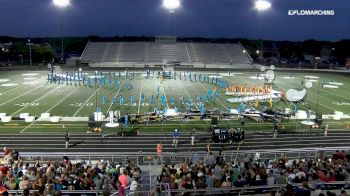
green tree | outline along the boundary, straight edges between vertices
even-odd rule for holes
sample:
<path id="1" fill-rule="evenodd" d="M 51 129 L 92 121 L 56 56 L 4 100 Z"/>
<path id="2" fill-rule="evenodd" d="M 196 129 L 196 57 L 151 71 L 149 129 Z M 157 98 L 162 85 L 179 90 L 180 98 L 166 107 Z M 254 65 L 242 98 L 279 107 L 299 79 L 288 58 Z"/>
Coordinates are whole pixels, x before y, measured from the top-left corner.
<path id="1" fill-rule="evenodd" d="M 45 45 L 37 46 L 33 47 L 32 56 L 33 56 L 33 60 L 34 62 L 38 62 L 45 63 L 50 62 L 55 58 L 56 54 L 56 53 L 55 49 L 48 44 L 43 44 Z"/>

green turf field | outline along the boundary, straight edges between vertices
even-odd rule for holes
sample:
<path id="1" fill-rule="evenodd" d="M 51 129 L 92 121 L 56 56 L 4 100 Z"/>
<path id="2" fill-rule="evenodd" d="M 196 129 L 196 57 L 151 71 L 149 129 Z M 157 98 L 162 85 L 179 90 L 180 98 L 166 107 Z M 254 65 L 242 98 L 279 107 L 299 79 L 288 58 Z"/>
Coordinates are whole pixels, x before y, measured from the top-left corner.
<path id="1" fill-rule="evenodd" d="M 14 71 L 12 72 L 0 72 L 0 113 L 7 113 L 8 116 L 19 116 L 20 113 L 28 113 L 32 116 L 41 116 L 39 114 L 49 112 L 51 116 L 72 117 L 85 117 L 93 113 L 96 108 L 96 94 L 97 96 L 97 103 L 104 114 L 110 111 L 120 110 L 122 114 L 127 113 L 135 114 L 139 113 L 141 114 L 153 111 L 154 107 L 160 109 L 178 107 L 179 111 L 186 112 L 186 106 L 181 104 L 180 97 L 191 97 L 195 103 L 191 108 L 197 110 L 198 108 L 196 97 L 206 95 L 209 89 L 215 89 L 214 85 L 207 83 L 197 81 L 179 80 L 169 79 L 162 82 L 155 77 L 147 79 L 141 73 L 137 73 L 134 79 L 127 78 L 124 76 L 115 78 L 121 82 L 120 88 L 101 87 L 95 87 L 94 83 L 91 86 L 75 84 L 62 84 L 48 83 L 47 78 L 48 72 L 40 71 L 22 72 Z M 298 109 L 305 110 L 310 107 L 315 112 L 317 100 L 318 98 L 318 111 L 323 114 L 332 114 L 335 110 L 350 114 L 350 78 L 344 75 L 329 73 L 292 73 L 293 79 L 289 79 L 283 78 L 290 74 L 286 72 L 276 72 L 277 77 L 274 81 L 273 90 L 284 91 L 293 88 L 300 87 L 305 75 L 317 76 L 317 82 L 313 82 L 313 87 L 308 90 L 306 101 L 302 104 L 298 104 Z M 241 72 L 235 75 L 233 71 L 230 76 L 222 76 L 222 78 L 231 84 L 263 85 L 264 81 L 250 78 L 256 76 L 256 72 Z M 231 97 L 224 94 L 226 89 L 216 87 L 219 91 L 220 100 L 205 102 L 205 109 L 210 110 L 219 110 L 236 109 L 238 104 L 229 103 L 226 99 Z M 149 104 L 152 95 L 156 96 L 158 85 L 160 88 L 160 96 L 165 94 L 167 101 L 163 107 L 160 103 L 159 98 L 154 105 Z M 111 104 L 111 97 L 117 97 L 124 95 L 125 104 L 120 107 L 118 98 L 117 104 Z M 328 88 L 318 87 L 323 82 L 325 85 L 331 82 L 344 83 L 336 88 Z M 290 103 L 284 102 L 275 102 L 273 107 L 277 109 L 290 107 Z M 21 126 L 17 129 L 10 130 L 22 131 L 28 124 L 15 124 L 13 126 Z M 134 105 L 130 106 L 128 99 L 130 95 L 134 95 Z M 144 94 L 147 104 L 142 105 L 140 99 L 142 93 Z M 133 88 L 129 90 L 124 87 L 126 83 L 132 84 Z M 107 96 L 107 102 L 102 104 L 101 96 Z M 170 101 L 173 96 L 176 100 L 173 107 Z M 216 73 L 201 73 L 204 75 L 216 75 Z M 268 103 L 259 103 L 260 108 Z M 51 126 L 44 126 L 40 129 L 46 129 Z M 6 127 L 11 126 L 11 123 L 7 123 Z M 36 123 L 29 125 L 35 127 Z M 0 126 L 5 126 L 3 122 Z M 92 71 L 89 75 L 93 76 Z M 0 128 L 5 131 L 4 127 Z"/>

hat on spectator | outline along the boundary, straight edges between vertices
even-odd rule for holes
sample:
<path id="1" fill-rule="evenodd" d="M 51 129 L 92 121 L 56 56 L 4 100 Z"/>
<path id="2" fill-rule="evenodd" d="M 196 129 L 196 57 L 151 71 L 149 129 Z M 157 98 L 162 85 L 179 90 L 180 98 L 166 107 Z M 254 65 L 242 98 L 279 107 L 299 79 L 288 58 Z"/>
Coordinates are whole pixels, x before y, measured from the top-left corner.
<path id="1" fill-rule="evenodd" d="M 260 175 L 256 175 L 256 180 L 261 180 Z"/>
<path id="2" fill-rule="evenodd" d="M 201 172 L 200 172 L 196 175 L 199 177 L 203 177 L 204 174 Z"/>
<path id="3" fill-rule="evenodd" d="M 297 176 L 295 174 L 291 173 L 288 177 L 288 179 L 292 180 Z"/>

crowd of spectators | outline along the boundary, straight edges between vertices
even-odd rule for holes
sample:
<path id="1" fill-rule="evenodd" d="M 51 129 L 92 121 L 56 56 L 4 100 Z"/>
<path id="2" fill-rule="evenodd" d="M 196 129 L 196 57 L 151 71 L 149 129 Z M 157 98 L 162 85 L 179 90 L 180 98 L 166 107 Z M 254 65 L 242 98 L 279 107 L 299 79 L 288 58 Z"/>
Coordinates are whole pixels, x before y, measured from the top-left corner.
<path id="1" fill-rule="evenodd" d="M 325 157 L 321 151 L 319 159 L 293 160 L 288 160 L 283 156 L 276 160 L 263 161 L 259 160 L 247 159 L 243 161 L 231 162 L 226 159 L 222 149 L 217 153 L 211 152 L 209 144 L 207 156 L 203 159 L 198 156 L 197 152 L 193 152 L 192 158 L 190 162 L 185 162 L 178 165 L 163 165 L 158 180 L 159 183 L 167 183 L 174 196 L 179 194 L 174 190 L 180 190 L 182 195 L 191 195 L 185 190 L 198 189 L 200 194 L 205 194 L 199 189 L 210 189 L 214 188 L 227 189 L 238 188 L 250 186 L 277 185 L 283 185 L 287 188 L 280 194 L 285 195 L 311 195 L 311 189 L 318 190 L 322 190 L 324 187 L 323 183 L 338 181 L 345 181 L 349 180 L 350 174 L 350 164 L 349 160 L 350 156 L 342 152 L 337 152 L 331 157 Z M 6 192 L 6 190 L 20 190 L 25 195 L 29 195 L 29 191 L 32 190 L 32 195 L 61 195 L 61 190 L 101 190 L 104 195 L 109 195 L 113 191 L 117 191 L 120 196 L 126 195 L 125 189 L 129 189 L 132 195 L 141 195 L 141 171 L 139 167 L 130 161 L 126 164 L 120 164 L 110 163 L 102 160 L 93 165 L 89 163 L 81 162 L 74 163 L 65 156 L 59 161 L 50 161 L 43 163 L 38 160 L 31 164 L 23 162 L 19 154 L 16 150 L 10 150 L 5 147 L 3 153 L 3 158 L 0 165 L 0 192 Z M 152 195 L 161 195 L 161 188 L 156 186 Z M 317 187 L 309 187 L 309 183 L 314 184 L 318 183 Z M 297 187 L 291 185 L 299 182 L 301 185 Z M 348 195 L 343 190 L 342 195 Z"/>
<path id="2" fill-rule="evenodd" d="M 40 160 L 36 160 L 33 164 L 23 162 L 16 149 L 11 151 L 5 147 L 4 150 L 3 158 L 0 165 L 0 191 L 4 194 L 8 193 L 8 190 L 22 190 L 19 192 L 25 195 L 29 195 L 30 190 L 34 190 L 32 195 L 61 195 L 61 190 L 101 190 L 104 195 L 109 195 L 113 191 L 118 191 L 118 195 L 122 196 L 125 195 L 125 189 L 129 189 L 135 196 L 141 189 L 141 171 L 139 167 L 130 161 L 126 164 L 118 163 L 110 163 L 102 160 L 93 165 L 89 163 L 81 162 L 73 163 L 68 157 L 64 156 L 61 161 L 49 161 L 43 164 Z"/>
<path id="3" fill-rule="evenodd" d="M 208 153 L 204 160 L 200 160 L 198 155 L 195 151 L 192 156 L 192 159 L 189 163 L 185 162 L 179 165 L 163 165 L 161 172 L 158 178 L 158 183 L 169 183 L 169 186 L 175 196 L 174 190 L 179 190 L 184 195 L 191 195 L 185 190 L 190 189 L 210 189 L 214 188 L 229 189 L 251 186 L 276 185 L 282 185 L 287 188 L 280 194 L 285 195 L 311 195 L 311 189 L 315 190 L 319 190 L 323 189 L 322 183 L 338 181 L 345 181 L 349 180 L 350 167 L 349 156 L 346 156 L 344 152 L 337 152 L 332 158 L 322 157 L 322 159 L 292 160 L 288 160 L 283 156 L 277 160 L 264 161 L 249 159 L 242 162 L 230 162 L 223 156 L 222 149 L 215 155 L 209 148 Z M 309 187 L 309 184 L 318 184 L 318 187 Z M 296 187 L 291 184 L 302 184 Z M 345 191 L 342 195 L 346 195 Z"/>

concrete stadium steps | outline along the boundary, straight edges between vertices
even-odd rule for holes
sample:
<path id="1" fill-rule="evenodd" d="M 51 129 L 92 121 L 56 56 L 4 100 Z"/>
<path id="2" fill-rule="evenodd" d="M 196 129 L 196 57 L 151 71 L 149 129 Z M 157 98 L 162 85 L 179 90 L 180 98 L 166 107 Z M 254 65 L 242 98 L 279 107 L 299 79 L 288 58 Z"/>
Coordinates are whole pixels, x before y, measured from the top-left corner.
<path id="1" fill-rule="evenodd" d="M 207 150 L 206 146 L 208 142 L 211 142 L 211 133 L 198 133 L 196 136 L 196 144 L 193 148 L 190 144 L 190 134 L 181 134 L 178 147 L 175 148 L 171 146 L 172 142 L 172 135 L 168 133 L 166 134 L 150 134 L 135 136 L 137 135 L 130 136 L 126 135 L 122 139 L 120 135 L 112 134 L 106 135 L 101 144 L 101 134 L 71 134 L 70 149 L 65 149 L 64 134 L 53 134 L 49 135 L 35 134 L 0 134 L 2 146 L 6 146 L 24 152 L 109 152 L 113 153 L 124 152 L 136 152 L 141 151 L 151 153 L 155 153 L 156 146 L 160 140 L 164 146 L 164 152 L 189 152 L 193 150 L 204 152 Z M 302 134 L 298 133 L 294 134 L 278 134 L 276 139 L 272 138 L 272 132 L 252 133 L 246 133 L 245 142 L 240 146 L 240 150 L 268 150 L 294 148 L 327 147 L 350 146 L 350 133 L 343 131 L 328 131 L 328 136 L 324 138 L 323 131 L 318 134 L 314 133 L 309 135 L 305 132 Z M 219 143 L 211 145 L 211 151 L 217 151 L 223 146 L 225 151 L 237 150 L 237 144 L 223 144 Z"/>
<path id="2" fill-rule="evenodd" d="M 326 138 L 323 131 L 318 132 L 314 132 L 310 133 L 306 132 L 291 134 L 278 134 L 277 138 L 273 138 L 272 133 L 265 132 L 261 133 L 247 134 L 244 144 L 240 145 L 240 150 L 253 150 L 268 149 L 266 150 L 293 148 L 304 148 L 325 147 L 329 147 L 350 146 L 350 133 L 345 131 L 329 131 Z"/>
<path id="3" fill-rule="evenodd" d="M 86 47 L 82 55 L 81 59 L 83 63 L 93 63 L 112 62 L 123 63 L 127 62 L 134 63 L 162 63 L 165 61 L 192 62 L 206 63 L 222 63 L 226 64 L 237 63 L 251 63 L 250 59 L 243 53 L 241 47 L 237 44 L 227 44 L 205 43 L 185 43 L 179 42 L 175 44 L 166 44 L 150 42 L 89 42 Z"/>

